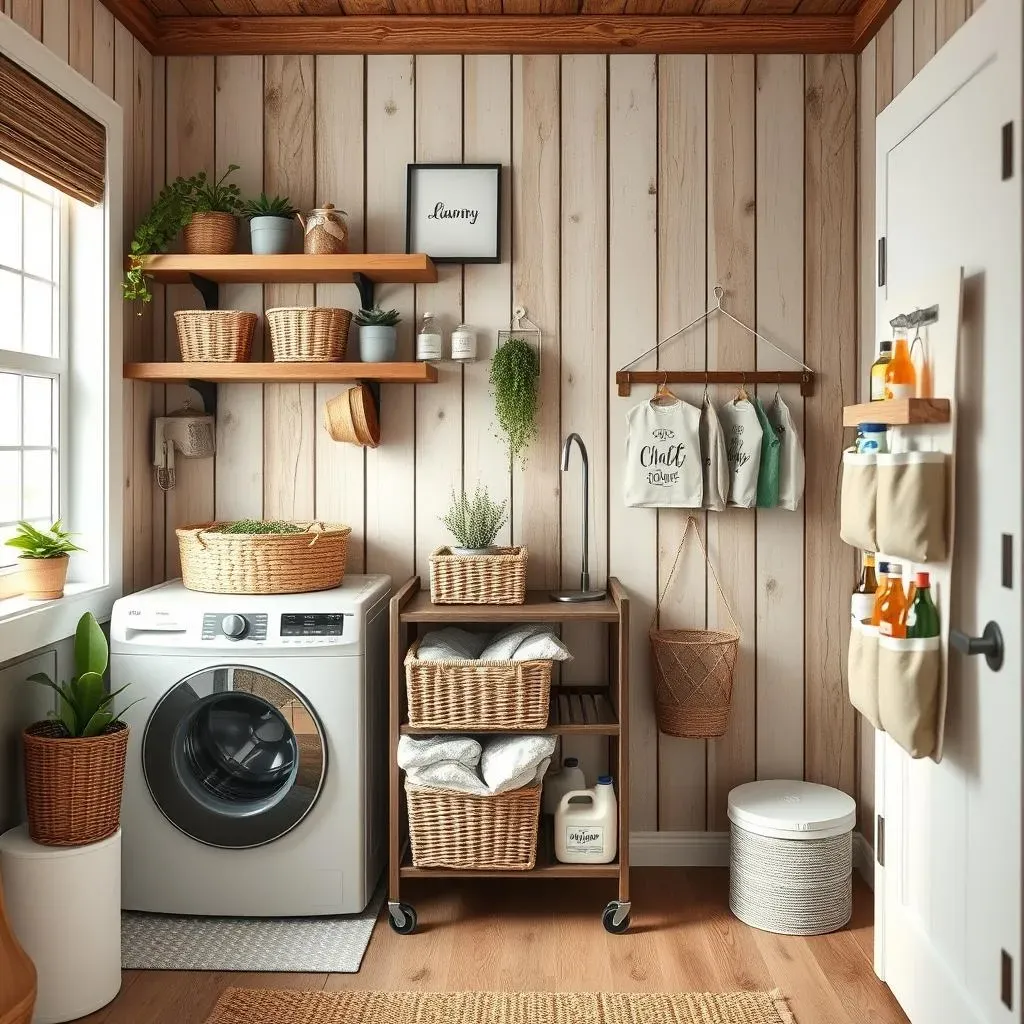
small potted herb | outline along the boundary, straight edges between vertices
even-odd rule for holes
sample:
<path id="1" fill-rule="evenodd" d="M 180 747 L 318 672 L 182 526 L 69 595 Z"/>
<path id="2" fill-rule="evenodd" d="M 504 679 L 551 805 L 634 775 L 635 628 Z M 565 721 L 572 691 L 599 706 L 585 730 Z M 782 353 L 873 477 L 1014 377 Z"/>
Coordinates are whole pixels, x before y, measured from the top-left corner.
<path id="1" fill-rule="evenodd" d="M 383 362 L 392 361 L 395 357 L 397 346 L 396 326 L 400 321 L 400 315 L 397 310 L 383 310 L 378 307 L 371 309 L 360 309 L 354 319 L 359 328 L 360 359 L 365 362 Z"/>
<path id="2" fill-rule="evenodd" d="M 521 457 L 525 462 L 525 450 L 537 433 L 536 418 L 538 409 L 540 365 L 538 352 L 525 339 L 513 337 L 496 351 L 491 363 L 490 380 L 498 424 L 506 439 L 511 461 Z"/>
<path id="3" fill-rule="evenodd" d="M 294 220 L 297 211 L 292 206 L 288 197 L 278 196 L 269 199 L 266 193 L 261 193 L 259 197 L 245 201 L 243 212 L 250 222 L 251 249 L 253 254 L 279 254 L 291 251 L 293 237 L 295 233 Z"/>
<path id="4" fill-rule="evenodd" d="M 70 540 L 71 534 L 63 530 L 59 519 L 47 530 L 40 530 L 25 521 L 18 522 L 16 535 L 7 540 L 6 544 L 23 552 L 18 556 L 25 597 L 36 600 L 49 600 L 63 597 L 71 552 L 84 550 Z"/>
<path id="5" fill-rule="evenodd" d="M 506 499 L 499 504 L 490 498 L 487 488 L 478 484 L 471 496 L 464 490 L 460 493 L 452 489 L 452 501 L 448 513 L 440 519 L 459 544 L 450 548 L 453 554 L 461 556 L 491 555 L 497 550 L 494 544 L 497 534 L 508 521 Z"/>

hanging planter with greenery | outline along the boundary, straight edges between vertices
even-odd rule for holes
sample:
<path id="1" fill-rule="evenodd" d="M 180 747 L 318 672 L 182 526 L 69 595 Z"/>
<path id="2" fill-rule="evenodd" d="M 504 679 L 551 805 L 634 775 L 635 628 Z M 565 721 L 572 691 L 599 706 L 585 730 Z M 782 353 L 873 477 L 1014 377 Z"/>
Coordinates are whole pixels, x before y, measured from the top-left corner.
<path id="1" fill-rule="evenodd" d="M 498 424 L 507 441 L 510 459 L 525 459 L 525 451 L 537 433 L 536 418 L 538 409 L 540 364 L 538 352 L 523 338 L 513 337 L 498 348 L 491 362 L 490 380 Z"/>

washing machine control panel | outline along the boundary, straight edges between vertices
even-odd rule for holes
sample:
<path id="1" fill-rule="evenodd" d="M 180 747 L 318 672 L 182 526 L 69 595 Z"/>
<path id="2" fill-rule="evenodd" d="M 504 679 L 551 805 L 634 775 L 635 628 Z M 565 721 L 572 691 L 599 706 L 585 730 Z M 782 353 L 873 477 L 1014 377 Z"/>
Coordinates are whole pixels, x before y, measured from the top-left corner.
<path id="1" fill-rule="evenodd" d="M 341 637 L 344 632 L 344 615 L 340 613 L 286 613 L 281 615 L 280 630 L 281 637 Z"/>
<path id="2" fill-rule="evenodd" d="M 203 613 L 202 640 L 214 640 L 221 637 L 233 640 L 243 639 L 261 641 L 266 639 L 268 617 L 266 613 L 245 615 L 238 613 Z"/>

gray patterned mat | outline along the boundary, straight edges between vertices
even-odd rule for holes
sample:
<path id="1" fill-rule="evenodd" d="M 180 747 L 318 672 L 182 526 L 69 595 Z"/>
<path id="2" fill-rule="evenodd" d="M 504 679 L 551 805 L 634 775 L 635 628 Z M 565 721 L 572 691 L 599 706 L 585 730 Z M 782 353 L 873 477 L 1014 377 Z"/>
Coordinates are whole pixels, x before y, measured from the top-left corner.
<path id="1" fill-rule="evenodd" d="M 122 965 L 124 969 L 272 972 L 358 973 L 383 900 L 383 888 L 378 890 L 362 914 L 342 917 L 283 918 L 271 919 L 245 918 L 187 917 L 122 911 Z"/>

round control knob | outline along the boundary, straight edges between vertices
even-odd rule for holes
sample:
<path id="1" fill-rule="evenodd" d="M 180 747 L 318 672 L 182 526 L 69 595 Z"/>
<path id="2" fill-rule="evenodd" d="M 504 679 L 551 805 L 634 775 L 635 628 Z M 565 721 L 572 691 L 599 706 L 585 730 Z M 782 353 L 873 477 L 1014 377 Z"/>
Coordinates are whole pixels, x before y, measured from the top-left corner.
<path id="1" fill-rule="evenodd" d="M 221 619 L 221 629 L 224 635 L 229 638 L 235 640 L 243 638 L 248 630 L 249 625 L 244 616 L 237 614 L 228 614 Z"/>

